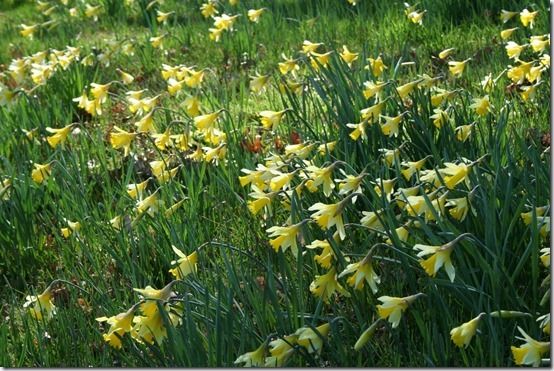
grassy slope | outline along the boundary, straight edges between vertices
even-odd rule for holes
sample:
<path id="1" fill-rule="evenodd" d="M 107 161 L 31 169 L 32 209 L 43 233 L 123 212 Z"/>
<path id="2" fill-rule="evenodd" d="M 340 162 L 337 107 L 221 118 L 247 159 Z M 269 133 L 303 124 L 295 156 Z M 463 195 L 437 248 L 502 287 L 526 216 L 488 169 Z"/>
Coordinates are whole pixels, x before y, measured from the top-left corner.
<path id="1" fill-rule="evenodd" d="M 466 81 L 476 82 L 491 70 L 500 71 L 508 62 L 498 40 L 499 25 L 496 18 L 501 8 L 521 9 L 527 2 L 423 1 L 429 12 L 421 29 L 405 21 L 401 2 L 363 2 L 356 8 L 324 1 L 273 1 L 269 6 L 274 17 L 264 17 L 256 27 L 243 21 L 232 36 L 226 34 L 221 45 L 208 41 L 207 30 L 212 25 L 198 14 L 198 6 L 168 1 L 168 8 L 177 9 L 178 23 L 173 25 L 165 56 L 146 46 L 133 58 L 118 56 L 107 69 L 70 72 L 69 78 L 56 78 L 43 89 L 40 102 L 21 103 L 5 116 L 7 123 L 0 128 L 0 137 L 11 139 L 0 143 L 1 171 L 9 175 L 29 173 L 29 160 L 41 163 L 54 156 L 67 171 L 57 174 L 59 182 L 48 184 L 48 191 L 23 182 L 15 193 L 16 204 L 0 207 L 1 215 L 13 224 L 0 226 L 0 242 L 10 250 L 0 268 L 0 273 L 12 289 L 3 291 L 4 315 L 13 319 L 30 287 L 44 287 L 51 279 L 62 276 L 85 286 L 87 294 L 69 290 L 58 293 L 60 314 L 46 326 L 51 339 L 27 320 L 12 327 L 5 322 L 0 327 L 0 364 L 22 366 L 59 366 L 230 365 L 240 351 L 250 350 L 272 331 L 285 333 L 303 324 L 297 319 L 283 319 L 273 308 L 303 308 L 302 303 L 288 303 L 268 290 L 260 291 L 254 279 L 266 273 L 270 263 L 280 272 L 285 266 L 283 256 L 269 258 L 266 234 L 243 205 L 246 192 L 238 187 L 237 176 L 241 167 L 252 168 L 258 159 L 244 156 L 242 162 L 217 171 L 207 171 L 204 165 L 192 166 L 179 176 L 182 182 L 170 185 L 167 204 L 185 195 L 189 197 L 180 216 L 169 222 L 153 219 L 139 225 L 133 234 L 107 234 L 101 224 L 115 215 L 113 211 L 131 207 L 125 196 L 125 185 L 136 180 L 134 171 L 144 165 L 130 160 L 112 159 L 115 151 L 102 145 L 107 125 L 118 118 L 106 117 L 93 125 L 88 138 L 78 136 L 68 148 L 52 151 L 41 144 L 21 145 L 25 138 L 14 129 L 65 125 L 80 117 L 72 101 L 89 82 L 106 82 L 116 77 L 115 66 L 144 78 L 136 87 L 160 91 L 165 89 L 159 70 L 162 63 L 195 65 L 212 68 L 217 76 L 208 82 L 207 105 L 228 107 L 239 118 L 237 125 L 248 124 L 248 115 L 280 104 L 278 96 L 248 97 L 244 79 L 255 71 L 266 72 L 273 69 L 283 51 L 287 54 L 299 49 L 304 39 L 324 42 L 331 47 L 346 44 L 352 50 L 365 50 L 371 57 L 383 51 L 389 67 L 399 58 L 417 62 L 410 73 L 429 71 L 432 55 L 447 47 L 456 46 L 458 60 L 474 55 L 476 62 L 470 66 Z M 199 299 L 191 304 L 190 312 L 201 325 L 199 329 L 188 323 L 182 330 L 186 337 L 177 337 L 159 353 L 144 354 L 130 346 L 128 352 L 114 352 L 103 343 L 95 317 L 120 311 L 134 302 L 130 287 L 161 286 L 171 278 L 167 272 L 173 254 L 168 245 L 196 247 L 208 240 L 218 240 L 247 252 L 251 257 L 217 245 L 207 250 L 197 282 L 188 289 Z M 58 28 L 29 42 L 18 35 L 17 25 L 37 16 L 32 3 L 0 10 L 0 64 L 8 64 L 12 58 L 43 50 L 45 45 L 56 48 L 77 44 L 87 50 L 103 44 L 105 39 L 131 36 L 143 42 L 152 34 L 139 17 L 126 21 L 103 17 L 99 23 L 74 24 Z M 425 348 L 422 352 L 391 352 L 387 344 L 417 344 L 418 338 L 396 335 L 379 343 L 369 354 L 351 355 L 346 347 L 335 344 L 334 364 L 354 363 L 366 365 L 430 365 L 437 361 L 452 365 L 465 364 L 466 358 L 445 349 L 446 355 L 429 354 L 443 351 Z M 80 240 L 65 240 L 58 234 L 63 218 L 85 220 Z M 530 112 L 528 126 L 546 129 L 548 111 Z M 289 290 L 302 292 L 309 283 L 292 272 Z M 245 305 L 256 305 L 247 315 L 233 310 L 232 296 Z M 92 158 L 100 167 L 91 174 L 84 169 Z M 506 359 L 488 359 L 483 349 L 480 356 L 492 364 L 505 364 Z M 84 310 L 73 304 L 80 296 L 88 300 Z M 345 327 L 345 336 L 358 337 L 357 329 Z M 546 16 L 535 27 L 545 30 Z M 262 302 L 252 299 L 263 294 L 267 296 Z M 252 263 L 252 258 L 263 260 L 264 264 Z M 45 111 L 48 102 L 57 102 Z"/>

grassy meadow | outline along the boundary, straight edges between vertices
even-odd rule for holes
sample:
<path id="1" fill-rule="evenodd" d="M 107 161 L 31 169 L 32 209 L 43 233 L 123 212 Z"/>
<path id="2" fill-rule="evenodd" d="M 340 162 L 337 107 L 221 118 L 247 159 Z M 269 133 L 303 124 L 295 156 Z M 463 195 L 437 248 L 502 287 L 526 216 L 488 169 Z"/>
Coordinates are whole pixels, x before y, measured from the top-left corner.
<path id="1" fill-rule="evenodd" d="M 401 1 L 339 0 L 1 0 L 0 7 L 0 276 L 1 280 L 0 365 L 6 367 L 468 367 L 550 366 L 550 15 L 547 1 L 425 0 L 408 4 Z"/>

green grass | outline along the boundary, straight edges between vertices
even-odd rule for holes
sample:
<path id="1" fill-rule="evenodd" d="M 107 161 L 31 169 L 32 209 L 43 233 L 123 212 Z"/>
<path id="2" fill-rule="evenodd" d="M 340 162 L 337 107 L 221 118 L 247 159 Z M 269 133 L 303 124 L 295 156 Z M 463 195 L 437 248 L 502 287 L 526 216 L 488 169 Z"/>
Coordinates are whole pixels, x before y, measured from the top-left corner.
<path id="1" fill-rule="evenodd" d="M 549 8 L 545 2 L 504 1 L 420 1 L 418 9 L 426 9 L 422 27 L 407 20 L 402 2 L 360 1 L 354 8 L 346 1 L 240 0 L 236 6 L 220 0 L 219 13 L 240 14 L 232 32 L 224 32 L 218 44 L 208 38 L 213 21 L 200 15 L 201 1 L 168 0 L 147 10 L 148 1 L 137 0 L 131 8 L 116 0 L 101 0 L 106 12 L 97 20 L 68 17 L 61 2 L 49 17 L 40 13 L 33 1 L 7 1 L 0 4 L 0 103 L 3 89 L 17 92 L 14 101 L 0 108 L 0 181 L 12 184 L 4 194 L 0 187 L 0 275 L 7 288 L 1 292 L 3 321 L 0 325 L 0 365 L 11 367 L 231 367 L 239 355 L 256 349 L 264 342 L 329 323 L 320 356 L 295 343 L 285 366 L 420 367 L 440 366 L 475 367 L 514 366 L 510 345 L 520 346 L 518 325 L 537 341 L 550 341 L 535 319 L 549 312 L 550 273 L 540 262 L 541 249 L 548 246 L 549 233 L 541 235 L 540 215 L 533 215 L 527 226 L 520 214 L 549 204 L 550 140 L 546 138 L 550 113 L 550 68 L 545 68 L 534 99 L 525 102 L 518 91 L 530 82 L 513 83 L 503 71 L 517 63 L 507 57 L 500 30 L 518 26 L 511 39 L 525 45 L 531 36 L 548 33 Z M 292 143 L 297 135 L 305 144 L 337 141 L 334 151 L 311 152 L 307 158 L 320 168 L 339 160 L 330 179 L 366 172 L 361 185 L 364 193 L 342 210 L 347 236 L 342 242 L 333 238 L 335 227 L 323 231 L 314 221 L 301 225 L 298 237 L 299 255 L 272 249 L 266 229 L 309 220 L 315 203 L 339 203 L 338 184 L 327 198 L 321 190 L 276 194 L 269 208 L 254 216 L 248 209 L 251 189 L 240 185 L 241 168 L 253 170 L 273 153 L 283 157 L 282 172 L 296 171 L 291 190 L 303 184 L 311 171 L 299 157 L 284 154 L 283 146 Z M 226 156 L 216 164 L 186 158 L 195 150 L 159 149 L 145 133 L 133 139 L 130 157 L 109 144 L 114 125 L 131 132 L 138 117 L 128 112 L 125 91 L 147 89 L 146 97 L 161 94 L 154 118 L 157 132 L 183 133 L 196 127 L 182 104 L 187 94 L 199 96 L 204 114 L 223 109 L 217 125 L 226 135 Z M 132 288 L 163 287 L 175 278 L 168 272 L 176 258 L 172 244 L 187 254 L 198 252 L 198 270 L 174 286 L 173 306 L 182 322 L 173 327 L 167 314 L 162 317 L 167 336 L 161 344 L 142 344 L 124 334 L 122 350 L 111 348 L 101 336 L 110 328 L 94 319 L 124 312 L 140 300 Z M 448 190 L 447 200 L 470 197 L 470 210 L 463 222 L 433 207 L 432 191 L 444 192 L 446 177 L 433 186 L 417 176 L 405 180 L 400 163 L 386 164 L 381 149 L 399 149 L 401 161 L 416 161 L 429 156 L 423 169 L 442 169 L 448 163 L 480 159 L 462 182 Z M 343 277 L 338 280 L 350 295 L 335 294 L 328 304 L 310 292 L 310 282 L 329 271 L 313 259 L 322 251 L 304 247 L 316 239 L 328 241 L 334 256 L 331 265 L 339 272 L 364 258 L 372 246 L 391 240 L 373 250 L 372 265 L 382 280 L 375 295 L 368 286 L 355 291 Z M 387 100 L 382 115 L 393 116 L 406 111 L 398 137 L 385 136 L 377 123 L 366 127 L 367 139 L 351 140 L 349 123 L 361 122 L 360 111 L 376 103 L 363 97 L 364 82 L 377 80 L 364 65 L 380 54 L 387 68 L 379 80 L 391 82 L 382 91 Z M 7 71 L 12 60 L 47 50 L 64 50 L 67 46 L 80 47 L 80 57 L 93 56 L 91 66 L 76 62 L 64 70 L 59 68 L 38 88 L 28 75 L 19 85 Z M 460 91 L 448 102 L 451 120 L 438 129 L 433 123 L 432 91 L 420 86 L 402 101 L 394 88 L 426 74 L 439 78 L 436 87 Z M 413 248 L 415 244 L 442 245 L 465 233 L 472 235 L 458 243 L 451 254 L 457 277 L 452 283 L 442 267 L 433 278 L 425 273 Z M 405 297 L 420 292 L 425 294 L 406 309 L 397 328 L 382 320 L 367 344 L 355 352 L 356 339 L 378 318 L 379 296 Z M 136 77 L 131 86 L 113 83 L 102 115 L 93 117 L 72 102 L 94 83 L 104 84 L 119 79 L 117 67 Z M 161 64 L 206 67 L 202 86 L 169 96 Z M 395 179 L 394 190 L 420 185 L 427 214 L 415 215 L 402 207 L 401 196 L 384 197 L 375 190 L 378 179 Z M 50 321 L 35 321 L 23 307 L 26 295 L 38 295 L 55 279 L 63 280 L 52 293 L 57 312 Z M 159 213 L 137 215 L 126 185 L 150 179 L 144 194 L 156 193 L 161 203 Z M 277 69 L 282 54 L 299 59 L 301 92 L 279 87 L 288 80 Z M 326 44 L 320 50 L 335 50 L 327 67 L 314 68 L 300 51 L 304 40 Z M 454 346 L 449 331 L 485 312 L 467 349 Z M 499 80 L 490 92 L 491 112 L 479 117 L 470 105 L 485 94 L 479 84 L 489 72 Z M 522 27 L 517 16 L 504 26 L 499 19 L 501 9 L 520 11 L 524 8 L 539 11 L 533 30 Z M 453 77 L 437 53 L 449 47 L 457 48 L 450 60 L 472 58 L 461 77 Z M 79 130 L 54 149 L 48 145 L 46 127 L 60 128 L 73 122 Z M 259 111 L 289 109 L 274 133 L 260 128 Z M 180 166 L 176 176 L 165 184 L 154 179 L 149 162 L 164 159 L 170 168 Z M 19 24 L 42 23 L 57 19 L 54 28 L 41 28 L 32 40 L 19 35 Z M 259 95 L 249 91 L 249 77 L 256 73 L 271 75 L 267 90 Z M 51 163 L 52 175 L 40 185 L 31 178 L 33 163 Z M 362 211 L 379 211 L 380 230 L 361 225 Z M 345 45 L 360 56 L 350 68 L 337 56 Z M 476 123 L 467 142 L 457 141 L 455 127 Z M 82 229 L 66 238 L 60 231 L 68 221 L 79 221 Z M 247 10 L 267 7 L 258 24 L 248 21 Z M 148 38 L 168 32 L 163 50 L 153 48 Z M 155 10 L 175 11 L 165 26 L 157 24 Z M 501 309 L 525 313 L 500 319 L 490 314 Z M 245 149 L 258 136 L 263 146 L 260 154 Z M 540 55 L 527 48 L 520 57 L 525 61 L 537 60 Z M 163 215 L 168 207 L 185 198 L 180 208 L 170 216 Z M 119 231 L 108 222 L 119 215 L 124 222 Z M 401 239 L 396 229 L 406 224 L 408 239 Z M 201 146 L 216 147 L 197 135 L 193 137 Z M 134 54 L 124 53 L 123 44 L 133 44 Z M 22 130 L 38 130 L 31 141 Z M 541 365 L 550 363 L 547 352 Z"/>

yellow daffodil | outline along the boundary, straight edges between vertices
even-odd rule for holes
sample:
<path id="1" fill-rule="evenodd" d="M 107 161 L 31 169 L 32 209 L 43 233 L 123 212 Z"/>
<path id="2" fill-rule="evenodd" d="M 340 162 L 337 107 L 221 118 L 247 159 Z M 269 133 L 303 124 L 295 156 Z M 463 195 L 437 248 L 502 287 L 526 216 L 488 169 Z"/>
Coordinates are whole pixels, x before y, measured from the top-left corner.
<path id="1" fill-rule="evenodd" d="M 250 9 L 247 14 L 250 21 L 256 23 L 258 23 L 260 18 L 262 14 L 266 9 L 267 8 L 262 8 L 258 9 Z"/>
<path id="2" fill-rule="evenodd" d="M 320 354 L 322 349 L 324 340 L 326 339 L 329 333 L 330 329 L 330 323 L 326 323 L 315 328 L 315 332 L 311 327 L 303 327 L 297 330 L 295 334 L 297 337 L 297 344 L 303 347 L 307 350 L 309 354 L 315 353 Z"/>
<path id="3" fill-rule="evenodd" d="M 519 14 L 518 13 L 517 11 L 507 11 L 503 9 L 501 12 L 500 17 L 501 21 L 504 23 L 508 22 L 511 18 L 512 18 Z"/>
<path id="4" fill-rule="evenodd" d="M 40 184 L 47 180 L 51 173 L 51 163 L 45 164 L 39 164 L 35 163 L 34 165 L 33 163 L 34 168 L 32 171 L 31 175 L 34 182 Z"/>
<path id="5" fill-rule="evenodd" d="M 472 103 L 469 107 L 475 110 L 475 111 L 479 116 L 483 116 L 490 112 L 491 107 L 490 100 L 488 95 L 483 96 L 485 97 L 479 98 L 474 98 Z"/>
<path id="6" fill-rule="evenodd" d="M 52 148 L 56 148 L 59 144 L 64 142 L 67 138 L 68 135 L 73 127 L 73 124 L 71 124 L 59 129 L 55 129 L 47 126 L 46 131 L 47 131 L 54 134 L 54 135 L 49 136 L 48 135 L 47 140 L 49 144 Z"/>
<path id="7" fill-rule="evenodd" d="M 270 75 L 260 75 L 258 74 L 255 76 L 250 77 L 250 88 L 254 93 L 259 94 L 263 92 L 269 80 Z"/>
<path id="8" fill-rule="evenodd" d="M 523 50 L 525 49 L 527 45 L 520 45 L 513 41 L 509 41 L 506 45 L 505 47 L 507 54 L 510 59 L 518 59 Z"/>
<path id="9" fill-rule="evenodd" d="M 544 267 L 549 268 L 550 266 L 550 248 L 548 247 L 540 250 L 541 253 L 540 258 L 541 261 Z"/>
<path id="10" fill-rule="evenodd" d="M 365 69 L 370 69 L 374 77 L 379 77 L 383 74 L 384 70 L 388 68 L 384 63 L 380 55 L 379 57 L 375 59 L 371 58 L 368 59 L 369 63 L 369 66 Z"/>
<path id="11" fill-rule="evenodd" d="M 550 335 L 551 329 L 551 317 L 550 313 L 548 313 L 539 317 L 538 317 L 536 321 L 539 322 L 539 325 L 543 332 L 549 335 Z"/>
<path id="12" fill-rule="evenodd" d="M 462 125 L 455 128 L 456 138 L 458 141 L 465 142 L 471 136 L 472 130 L 475 125 L 476 124 L 471 124 L 467 125 Z"/>
<path id="13" fill-rule="evenodd" d="M 341 240 L 344 240 L 346 236 L 342 215 L 342 210 L 343 206 L 342 201 L 334 204 L 324 204 L 319 202 L 311 206 L 308 210 L 311 211 L 315 211 L 311 216 L 317 223 L 321 228 L 325 230 L 329 229 L 333 226 L 336 226 L 338 232 Z"/>
<path id="14" fill-rule="evenodd" d="M 455 50 L 455 48 L 447 48 L 440 52 L 438 55 L 440 59 L 444 60 L 450 56 Z"/>
<path id="15" fill-rule="evenodd" d="M 451 339 L 457 347 L 467 347 L 475 334 L 477 330 L 478 325 L 483 315 L 481 314 L 469 321 L 464 323 L 458 327 L 454 328 L 450 331 Z"/>
<path id="16" fill-rule="evenodd" d="M 420 293 L 406 297 L 398 297 L 382 296 L 377 299 L 383 303 L 377 306 L 379 317 L 383 319 L 387 319 L 391 323 L 393 328 L 398 327 L 402 314 L 408 307 L 411 304 L 418 298 L 424 294 Z"/>
<path id="17" fill-rule="evenodd" d="M 314 260 L 323 268 L 330 269 L 332 261 L 335 257 L 333 249 L 328 241 L 318 240 L 314 240 L 311 244 L 307 245 L 306 244 L 306 248 L 311 249 L 322 249 L 319 255 L 314 256 Z"/>
<path id="18" fill-rule="evenodd" d="M 264 367 L 282 367 L 287 361 L 295 352 L 294 347 L 296 345 L 297 337 L 295 334 L 276 339 L 269 343 L 270 351 L 270 356 L 265 359 Z"/>
<path id="19" fill-rule="evenodd" d="M 292 253 L 297 258 L 298 254 L 297 235 L 299 234 L 302 223 L 298 223 L 290 226 L 274 226 L 268 229 L 269 237 L 276 237 L 269 242 L 276 252 L 281 248 L 284 253 L 290 246 Z"/>
<path id="20" fill-rule="evenodd" d="M 156 19 L 158 23 L 166 23 L 170 15 L 174 14 L 174 12 L 173 11 L 169 12 L 163 12 L 159 10 L 158 9 L 156 13 L 157 15 Z"/>
<path id="21" fill-rule="evenodd" d="M 39 25 L 37 24 L 32 25 L 28 26 L 24 24 L 21 24 L 20 27 L 21 27 L 20 34 L 24 37 L 26 37 L 30 39 L 33 39 L 34 34 L 38 29 Z"/>
<path id="22" fill-rule="evenodd" d="M 368 99 L 372 98 L 374 96 L 378 99 L 380 99 L 383 88 L 389 83 L 385 82 L 380 82 L 366 81 L 368 82 L 364 82 L 364 86 L 363 93 L 365 98 Z"/>
<path id="23" fill-rule="evenodd" d="M 413 23 L 416 24 L 422 25 L 423 16 L 425 15 L 426 11 L 425 9 L 424 11 L 418 12 L 419 11 L 414 11 L 407 14 L 408 19 Z"/>
<path id="24" fill-rule="evenodd" d="M 187 255 L 176 247 L 172 245 L 172 249 L 179 258 L 175 261 L 172 261 L 171 264 L 176 264 L 178 266 L 168 271 L 177 279 L 182 279 L 190 274 L 195 274 L 197 269 L 197 264 L 198 258 L 196 250 L 189 255 Z"/>
<path id="25" fill-rule="evenodd" d="M 244 363 L 244 367 L 263 367 L 265 363 L 265 357 L 267 345 L 267 341 L 263 342 L 257 349 L 251 352 L 248 352 L 241 355 L 234 361 L 234 364 Z"/>
<path id="26" fill-rule="evenodd" d="M 319 47 L 323 45 L 323 43 L 314 43 L 308 40 L 304 40 L 302 48 L 302 52 L 305 54 L 309 55 L 315 52 Z"/>
<path id="27" fill-rule="evenodd" d="M 298 70 L 300 69 L 300 67 L 295 59 L 288 58 L 286 55 L 282 54 L 282 59 L 283 57 L 284 61 L 279 63 L 278 66 L 280 71 L 282 75 L 285 75 L 289 73 L 293 73 Z"/>
<path id="28" fill-rule="evenodd" d="M 81 227 L 81 223 L 79 222 L 75 222 L 67 221 L 67 223 L 68 227 L 64 228 L 61 229 L 62 236 L 65 238 L 68 238 L 74 231 L 77 235 Z"/>
<path id="29" fill-rule="evenodd" d="M 471 59 L 466 59 L 466 60 L 459 62 L 461 61 L 452 61 L 448 62 L 449 68 L 450 73 L 454 76 L 461 76 L 465 69 L 466 65 L 470 60 Z"/>
<path id="30" fill-rule="evenodd" d="M 380 282 L 380 278 L 375 272 L 372 265 L 371 258 L 369 256 L 356 263 L 349 264 L 344 271 L 339 274 L 338 278 L 348 275 L 353 274 L 349 279 L 348 277 L 347 283 L 355 289 L 358 290 L 362 290 L 364 286 L 364 282 L 368 284 L 374 295 L 378 290 L 377 286 Z"/>
<path id="31" fill-rule="evenodd" d="M 336 271 L 333 266 L 326 274 L 322 275 L 317 275 L 310 285 L 310 290 L 312 293 L 314 295 L 321 298 L 325 303 L 329 303 L 330 298 L 332 297 L 335 292 L 337 292 L 345 296 L 349 297 L 351 295 L 337 282 L 337 276 Z"/>
<path id="32" fill-rule="evenodd" d="M 506 29 L 501 31 L 500 35 L 503 40 L 508 40 L 506 39 L 510 38 L 514 31 L 518 29 L 518 27 L 516 27 L 514 28 Z"/>
<path id="33" fill-rule="evenodd" d="M 288 110 L 284 110 L 280 111 L 271 111 L 267 110 L 259 112 L 260 120 L 264 129 L 270 130 L 274 131 L 277 126 L 281 121 L 284 115 Z"/>
<path id="34" fill-rule="evenodd" d="M 346 45 L 342 45 L 343 50 L 340 54 L 341 57 L 344 61 L 349 67 L 351 66 L 353 62 L 357 60 L 359 56 L 359 53 L 354 53 L 349 50 Z"/>
<path id="35" fill-rule="evenodd" d="M 129 156 L 131 144 L 137 134 L 124 131 L 124 130 L 114 125 L 114 131 L 110 133 L 110 138 L 109 136 L 110 143 L 114 149 L 124 148 L 124 157 Z"/>
<path id="36" fill-rule="evenodd" d="M 215 5 L 215 1 L 209 0 L 209 1 L 201 5 L 200 10 L 201 10 L 201 14 L 206 18 L 208 18 L 218 14 L 218 11 Z"/>
<path id="37" fill-rule="evenodd" d="M 108 332 L 103 335 L 104 340 L 112 347 L 117 349 L 121 349 L 122 345 L 121 338 L 125 333 L 131 332 L 133 324 L 134 314 L 136 307 L 135 305 L 127 311 L 120 313 L 114 316 L 108 317 L 100 317 L 96 318 L 96 321 L 101 322 L 107 322 L 110 326 Z"/>
<path id="38" fill-rule="evenodd" d="M 538 14 L 538 11 L 531 12 L 527 9 L 524 9 L 520 14 L 520 20 L 523 26 L 526 27 L 533 28 L 535 19 Z"/>
<path id="39" fill-rule="evenodd" d="M 445 206 L 450 207 L 448 210 L 449 214 L 455 219 L 461 222 L 465 219 L 468 213 L 469 209 L 469 203 L 467 197 L 461 197 L 463 198 L 449 199 Z"/>
<path id="40" fill-rule="evenodd" d="M 414 174 L 421 170 L 425 163 L 427 159 L 427 157 L 424 158 L 418 161 L 412 162 L 414 161 L 403 161 L 400 165 L 406 169 L 401 169 L 401 174 L 403 175 L 405 179 L 409 181 Z"/>
<path id="41" fill-rule="evenodd" d="M 52 283 L 43 293 L 37 296 L 26 296 L 26 301 L 22 307 L 27 308 L 31 317 L 39 321 L 44 320 L 50 320 L 56 313 L 56 308 L 53 303 Z"/>
<path id="42" fill-rule="evenodd" d="M 455 278 L 455 269 L 452 264 L 451 255 L 456 244 L 462 239 L 468 236 L 468 234 L 462 234 L 452 241 L 443 245 L 435 246 L 416 244 L 413 249 L 420 252 L 416 255 L 419 257 L 423 257 L 428 255 L 432 255 L 425 260 L 420 260 L 420 264 L 429 276 L 434 277 L 440 268 L 444 266 L 447 274 L 451 282 L 453 282 Z"/>
<path id="43" fill-rule="evenodd" d="M 542 359 L 542 355 L 546 353 L 550 350 L 550 342 L 541 342 L 534 339 L 529 336 L 522 328 L 518 326 L 519 332 L 523 335 L 523 339 L 526 343 L 519 347 L 511 346 L 511 350 L 513 355 L 514 361 L 517 365 L 528 365 L 536 367 L 540 366 Z"/>

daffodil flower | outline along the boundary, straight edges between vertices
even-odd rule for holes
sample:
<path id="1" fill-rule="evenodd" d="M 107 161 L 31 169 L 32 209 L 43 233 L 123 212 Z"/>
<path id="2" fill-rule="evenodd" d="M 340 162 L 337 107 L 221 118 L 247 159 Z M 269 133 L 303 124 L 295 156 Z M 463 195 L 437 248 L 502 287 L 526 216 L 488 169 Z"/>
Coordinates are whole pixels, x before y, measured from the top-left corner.
<path id="1" fill-rule="evenodd" d="M 455 328 L 450 331 L 451 339 L 457 347 L 467 347 L 474 336 L 477 330 L 477 328 L 481 319 L 484 314 L 482 313 L 473 319 Z"/>
<path id="2" fill-rule="evenodd" d="M 513 356 L 516 365 L 530 365 L 536 367 L 540 366 L 542 359 L 542 355 L 546 353 L 550 350 L 550 342 L 541 342 L 534 339 L 529 336 L 522 328 L 518 326 L 519 332 L 523 335 L 523 339 L 518 338 L 525 341 L 525 344 L 519 347 L 511 346 L 511 349 Z"/>
<path id="3" fill-rule="evenodd" d="M 377 299 L 383 303 L 383 304 L 377 306 L 379 317 L 383 319 L 387 319 L 392 324 L 392 328 L 398 327 L 402 314 L 408 307 L 411 304 L 418 298 L 425 294 L 419 293 L 406 297 L 398 297 L 382 296 Z"/>

